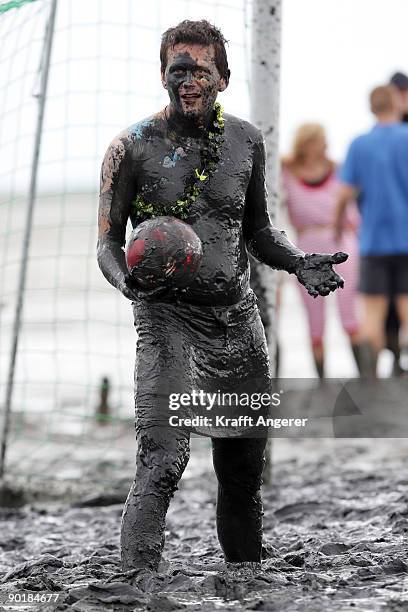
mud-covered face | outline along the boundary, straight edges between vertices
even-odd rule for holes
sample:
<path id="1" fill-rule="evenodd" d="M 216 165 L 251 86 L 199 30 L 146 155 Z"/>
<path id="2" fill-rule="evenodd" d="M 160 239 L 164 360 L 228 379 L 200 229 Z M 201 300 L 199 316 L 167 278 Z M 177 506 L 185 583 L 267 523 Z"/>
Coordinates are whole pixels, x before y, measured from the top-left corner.
<path id="1" fill-rule="evenodd" d="M 224 91 L 227 86 L 226 79 L 220 76 L 215 61 L 215 55 L 213 46 L 191 45 L 180 43 L 167 50 L 167 65 L 162 77 L 163 86 L 168 90 L 172 110 L 186 117 L 194 119 L 204 118 L 211 110 L 216 99 L 218 92 Z"/>

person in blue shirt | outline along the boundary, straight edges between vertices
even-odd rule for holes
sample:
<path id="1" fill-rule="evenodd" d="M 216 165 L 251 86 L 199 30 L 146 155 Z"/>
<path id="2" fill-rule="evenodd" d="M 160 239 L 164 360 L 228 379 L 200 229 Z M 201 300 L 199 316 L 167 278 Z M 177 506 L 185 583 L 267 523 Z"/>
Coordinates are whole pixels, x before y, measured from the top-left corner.
<path id="1" fill-rule="evenodd" d="M 390 296 L 390 303 L 385 325 L 386 339 L 386 346 L 393 354 L 394 360 L 392 373 L 397 376 L 403 374 L 405 370 L 400 362 L 404 361 L 404 354 L 401 350 L 399 341 L 400 323 L 395 304 L 395 298 L 392 287 L 392 292 Z M 399 117 L 401 122 L 408 123 L 408 76 L 402 72 L 395 72 L 391 77 L 389 83 L 393 88 L 397 96 L 399 104 Z M 408 345 L 405 349 L 406 352 L 408 349 Z"/>
<path id="2" fill-rule="evenodd" d="M 396 93 L 391 86 L 379 86 L 372 91 L 370 97 L 370 108 L 378 121 L 370 131 L 355 138 L 349 147 L 345 161 L 340 171 L 342 186 L 339 193 L 336 213 L 335 228 L 337 239 L 341 236 L 345 209 L 350 201 L 357 198 L 360 206 L 361 220 L 359 236 L 360 258 L 360 280 L 359 289 L 362 295 L 363 313 L 361 336 L 363 340 L 361 356 L 366 374 L 375 376 L 377 355 L 385 343 L 385 322 L 391 293 L 395 293 L 397 310 L 402 326 L 402 332 L 408 339 L 408 126 L 400 123 L 400 111 Z"/>

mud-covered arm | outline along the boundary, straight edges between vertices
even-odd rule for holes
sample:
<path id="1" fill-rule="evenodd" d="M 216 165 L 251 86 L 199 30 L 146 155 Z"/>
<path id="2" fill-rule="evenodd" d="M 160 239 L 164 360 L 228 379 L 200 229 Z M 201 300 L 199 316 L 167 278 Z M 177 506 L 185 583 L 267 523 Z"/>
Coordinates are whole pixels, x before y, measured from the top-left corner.
<path id="1" fill-rule="evenodd" d="M 274 227 L 270 219 L 267 207 L 267 194 L 265 176 L 265 163 L 266 159 L 264 142 L 260 135 L 254 146 L 252 173 L 247 190 L 243 224 L 244 237 L 249 252 L 258 260 L 273 268 L 285 270 L 290 273 L 295 273 L 299 261 L 306 254 L 289 241 L 285 232 Z"/>
<path id="2" fill-rule="evenodd" d="M 265 164 L 266 158 L 264 141 L 261 135 L 254 144 L 253 163 L 251 176 L 247 191 L 243 223 L 243 232 L 247 247 L 250 253 L 261 262 L 273 268 L 280 269 L 296 274 L 300 283 L 304 285 L 310 295 L 314 297 L 318 295 L 325 295 L 344 285 L 343 279 L 333 270 L 332 265 L 347 261 L 348 255 L 344 253 L 326 254 L 306 254 L 289 241 L 284 231 L 280 231 L 272 225 L 267 209 L 267 194 L 265 176 Z"/>
<path id="3" fill-rule="evenodd" d="M 127 133 L 122 133 L 111 143 L 105 155 L 102 165 L 100 177 L 100 189 L 98 219 L 97 261 L 102 272 L 108 281 L 130 299 L 135 298 L 126 283 L 128 272 L 126 264 L 124 250 L 127 221 L 129 217 L 131 204 L 136 194 L 136 182 L 134 177 Z"/>

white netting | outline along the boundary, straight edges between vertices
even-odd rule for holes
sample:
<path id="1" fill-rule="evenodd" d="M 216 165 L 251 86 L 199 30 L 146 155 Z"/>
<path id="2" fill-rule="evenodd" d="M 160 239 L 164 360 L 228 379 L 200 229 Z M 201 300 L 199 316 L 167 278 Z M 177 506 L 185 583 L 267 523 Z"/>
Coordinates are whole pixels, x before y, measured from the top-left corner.
<path id="1" fill-rule="evenodd" d="M 159 78 L 159 48 L 162 31 L 184 19 L 206 18 L 219 26 L 229 41 L 228 54 L 232 75 L 230 87 L 221 99 L 228 111 L 247 118 L 249 111 L 247 34 L 246 23 L 248 12 L 244 0 L 190 2 L 186 0 L 152 0 L 143 4 L 132 0 L 59 0 L 49 78 L 31 245 L 27 260 L 28 273 L 13 396 L 13 424 L 9 455 L 11 470 L 22 467 L 21 447 L 17 440 L 22 422 L 31 422 L 33 440 L 42 447 L 45 440 L 62 433 L 72 435 L 71 440 L 89 441 L 89 430 L 99 399 L 102 376 L 110 380 L 109 403 L 113 417 L 133 417 L 133 369 L 135 338 L 130 303 L 106 283 L 96 264 L 96 231 L 97 197 L 100 164 L 108 144 L 119 131 L 164 106 L 167 97 Z M 0 12 L 0 71 L 3 76 L 0 94 L 0 249 L 1 335 L 0 358 L 0 402 L 4 403 L 14 316 L 36 122 L 42 48 L 50 6 L 50 0 L 7 3 L 10 10 Z"/>

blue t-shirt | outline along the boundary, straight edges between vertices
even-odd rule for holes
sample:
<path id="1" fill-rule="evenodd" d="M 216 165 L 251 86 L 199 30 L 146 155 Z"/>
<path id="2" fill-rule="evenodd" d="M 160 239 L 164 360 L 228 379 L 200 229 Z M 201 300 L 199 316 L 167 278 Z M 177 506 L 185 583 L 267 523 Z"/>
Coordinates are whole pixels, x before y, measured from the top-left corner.
<path id="1" fill-rule="evenodd" d="M 358 137 L 351 143 L 344 163 L 339 172 L 339 177 L 341 181 L 359 190 L 358 201 L 362 218 L 360 229 L 360 251 L 362 255 L 408 254 L 408 125 L 397 123 L 378 124 L 369 132 Z"/>

